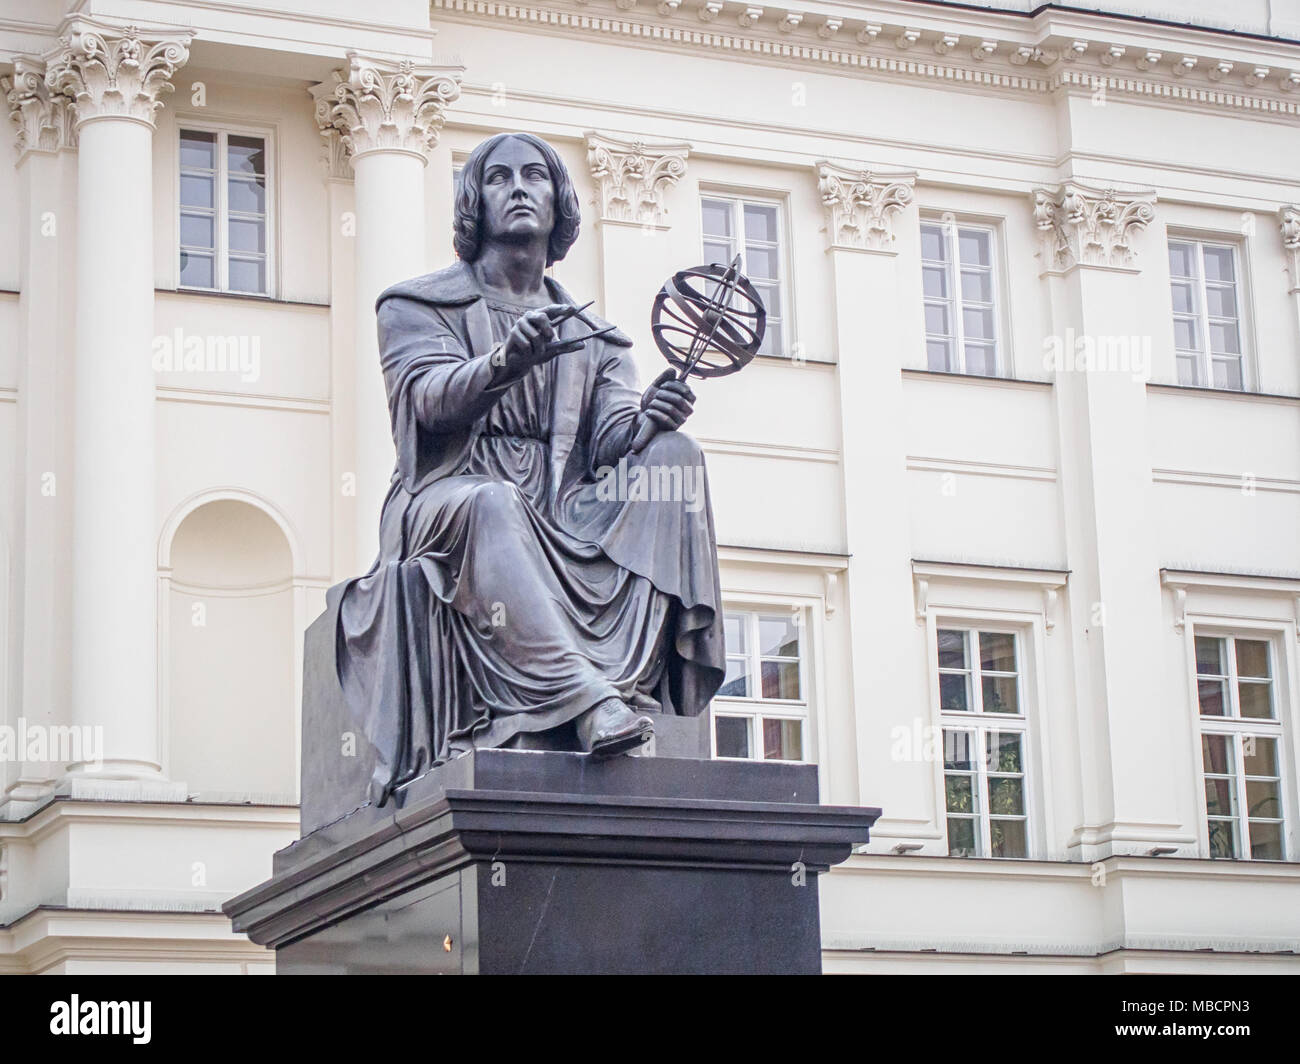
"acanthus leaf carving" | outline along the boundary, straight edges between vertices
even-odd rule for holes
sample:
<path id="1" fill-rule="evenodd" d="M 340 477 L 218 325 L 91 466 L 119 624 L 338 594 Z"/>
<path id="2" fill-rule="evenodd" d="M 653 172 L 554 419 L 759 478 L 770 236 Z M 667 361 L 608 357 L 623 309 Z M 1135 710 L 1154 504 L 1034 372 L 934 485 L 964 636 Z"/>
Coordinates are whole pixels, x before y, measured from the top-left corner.
<path id="1" fill-rule="evenodd" d="M 1153 221 L 1155 192 L 1149 190 L 1123 194 L 1112 188 L 1099 189 L 1068 181 L 1058 190 L 1039 188 L 1032 191 L 1034 220 L 1042 241 L 1041 256 L 1045 270 L 1064 271 L 1080 266 L 1131 268 L 1136 265 L 1136 251 L 1132 239 Z"/>
<path id="2" fill-rule="evenodd" d="M 668 213 L 664 194 L 684 176 L 691 145 L 684 143 L 652 143 L 640 140 L 626 141 L 593 132 L 586 134 L 590 172 L 596 184 L 602 221 L 618 222 L 657 226 L 665 226 Z"/>
<path id="3" fill-rule="evenodd" d="M 1293 205 L 1284 205 L 1278 210 L 1279 224 L 1289 280 L 1288 291 L 1293 294 L 1300 291 L 1300 207 Z"/>
<path id="4" fill-rule="evenodd" d="M 828 231 L 832 247 L 877 251 L 892 251 L 894 246 L 893 217 L 912 203 L 915 174 L 911 172 L 882 173 L 865 169 L 857 170 L 822 160 L 815 164 L 818 180 L 818 190 L 827 212 Z"/>
<path id="5" fill-rule="evenodd" d="M 0 78 L 0 90 L 8 102 L 10 117 L 16 128 L 16 145 L 20 159 L 30 152 L 54 153 L 63 148 L 76 147 L 76 138 L 71 102 L 67 96 L 51 91 L 46 82 L 46 65 L 44 61 L 31 56 L 16 56 L 13 78 Z"/>

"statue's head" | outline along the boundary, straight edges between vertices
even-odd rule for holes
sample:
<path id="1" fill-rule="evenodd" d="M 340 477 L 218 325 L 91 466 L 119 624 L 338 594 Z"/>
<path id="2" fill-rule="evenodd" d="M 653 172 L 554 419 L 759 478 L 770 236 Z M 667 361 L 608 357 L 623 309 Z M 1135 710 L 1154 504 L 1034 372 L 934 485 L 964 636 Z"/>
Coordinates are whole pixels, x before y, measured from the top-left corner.
<path id="1" fill-rule="evenodd" d="M 464 164 L 456 197 L 454 225 L 454 247 L 460 259 L 473 264 L 488 241 L 523 242 L 547 233 L 547 266 L 562 259 L 577 238 L 580 222 L 580 205 L 570 175 L 554 149 L 543 140 L 527 133 L 496 134 L 478 145 Z"/>

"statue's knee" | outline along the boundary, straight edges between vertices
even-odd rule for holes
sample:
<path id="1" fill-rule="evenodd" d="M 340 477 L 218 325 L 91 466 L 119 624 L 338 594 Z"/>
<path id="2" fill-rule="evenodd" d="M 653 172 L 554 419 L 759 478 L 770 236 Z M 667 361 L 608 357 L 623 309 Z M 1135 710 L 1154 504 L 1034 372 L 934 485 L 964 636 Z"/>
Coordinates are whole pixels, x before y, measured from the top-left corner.
<path id="1" fill-rule="evenodd" d="M 522 500 L 518 488 L 514 484 L 507 482 L 486 482 L 471 488 L 470 501 L 476 513 L 487 518 L 499 518 L 503 519 L 513 516 L 519 512 Z"/>
<path id="2" fill-rule="evenodd" d="M 693 437 L 679 431 L 658 432 L 643 452 L 644 461 L 648 464 L 687 466 L 696 466 L 704 463 L 703 450 Z"/>

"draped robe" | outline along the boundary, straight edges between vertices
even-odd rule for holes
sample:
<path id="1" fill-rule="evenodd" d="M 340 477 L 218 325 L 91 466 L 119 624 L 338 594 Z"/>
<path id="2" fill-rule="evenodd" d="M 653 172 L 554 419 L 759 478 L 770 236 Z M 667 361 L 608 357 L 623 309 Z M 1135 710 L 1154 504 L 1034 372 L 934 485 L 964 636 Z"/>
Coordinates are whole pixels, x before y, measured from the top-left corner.
<path id="1" fill-rule="evenodd" d="M 522 733 L 549 733 L 609 696 L 637 709 L 692 715 L 702 713 L 724 678 L 725 659 L 714 527 L 702 455 L 694 440 L 679 432 L 660 432 L 639 455 L 626 455 L 642 408 L 628 339 L 617 331 L 525 372 L 509 377 L 498 351 L 515 319 L 529 308 L 488 300 L 466 264 L 390 287 L 377 302 L 380 351 L 398 460 L 381 515 L 379 555 L 368 573 L 330 591 L 339 598 L 338 674 L 350 709 L 378 754 L 371 798 L 381 805 L 393 789 L 427 769 L 475 746 L 503 746 Z M 649 498 L 625 487 L 638 482 L 636 467 L 681 489 Z M 560 325 L 560 337 L 584 334 L 589 324 L 573 318 Z M 553 303 L 575 302 L 555 281 L 546 279 Z M 597 329 L 606 324 L 594 315 L 583 315 Z"/>

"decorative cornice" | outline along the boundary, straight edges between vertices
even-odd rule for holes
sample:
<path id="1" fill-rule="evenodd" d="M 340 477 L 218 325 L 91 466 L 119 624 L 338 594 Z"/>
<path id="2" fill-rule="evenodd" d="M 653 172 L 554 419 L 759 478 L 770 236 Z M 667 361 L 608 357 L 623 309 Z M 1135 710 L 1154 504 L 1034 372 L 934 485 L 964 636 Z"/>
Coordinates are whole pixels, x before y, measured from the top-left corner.
<path id="1" fill-rule="evenodd" d="M 333 176 L 343 176 L 343 159 L 353 160 L 372 152 L 396 152 L 416 155 L 424 162 L 437 143 L 445 118 L 445 106 L 459 97 L 463 67 L 423 64 L 407 59 L 396 62 L 371 58 L 350 51 L 348 71 L 335 71 L 331 82 L 313 89 L 318 127 L 326 139 L 327 163 Z M 336 136 L 338 144 L 328 143 Z"/>
<path id="2" fill-rule="evenodd" d="M 1040 256 L 1044 272 L 1065 272 L 1077 266 L 1117 268 L 1135 268 L 1136 254 L 1131 238 L 1143 230 L 1154 218 L 1155 191 L 1120 193 L 1112 189 L 1099 189 L 1068 181 L 1055 191 L 1039 187 L 1032 192 L 1034 221 L 1043 242 Z"/>
<path id="3" fill-rule="evenodd" d="M 46 84 L 50 92 L 70 97 L 78 126 L 100 118 L 130 119 L 153 127 L 155 114 L 162 106 L 161 95 L 174 89 L 170 79 L 187 60 L 194 31 L 185 29 L 140 31 L 136 26 L 118 27 L 75 16 L 66 21 L 58 47 L 47 59 Z"/>
<path id="4" fill-rule="evenodd" d="M 76 138 L 71 103 L 68 97 L 50 91 L 45 79 L 46 65 L 43 60 L 28 56 L 16 56 L 13 78 L 0 78 L 0 89 L 7 101 L 11 118 L 16 128 L 16 143 L 20 161 L 30 152 L 54 153 L 64 148 L 76 148 Z"/>
<path id="5" fill-rule="evenodd" d="M 1283 205 L 1278 212 L 1280 230 L 1289 280 L 1288 293 L 1293 294 L 1300 292 L 1300 207 L 1293 205 Z"/>
<path id="6" fill-rule="evenodd" d="M 991 11 L 985 17 L 964 9 L 959 17 L 938 4 L 914 13 L 907 24 L 874 14 L 869 19 L 829 19 L 817 13 L 765 8 L 745 2 L 723 4 L 724 13 L 708 26 L 677 21 L 678 0 L 620 10 L 614 0 L 537 0 L 506 5 L 495 0 L 430 0 L 441 16 L 473 21 L 504 20 L 525 24 L 531 32 L 580 33 L 626 38 L 650 44 L 700 48 L 746 61 L 794 62 L 1035 94 L 1105 89 L 1107 93 L 1202 106 L 1222 107 L 1289 118 L 1300 117 L 1300 57 L 1288 64 L 1282 56 L 1295 51 L 1287 42 L 1251 41 L 1261 61 L 1226 61 L 1219 50 L 1229 46 L 1235 58 L 1241 54 L 1242 40 L 1225 44 L 1216 33 L 1191 28 L 1172 37 L 1169 52 L 1154 52 L 1104 16 L 1075 11 L 1068 34 L 1056 28 L 1063 16 L 1049 8 L 1031 16 Z"/>
<path id="7" fill-rule="evenodd" d="M 916 174 L 910 171 L 876 172 L 864 169 L 856 170 L 821 159 L 814 165 L 818 178 L 818 191 L 827 212 L 827 231 L 831 248 L 890 252 L 894 250 L 893 216 L 912 203 Z"/>
<path id="8" fill-rule="evenodd" d="M 630 223 L 661 227 L 666 225 L 667 211 L 664 194 L 684 176 L 691 145 L 684 143 L 651 143 L 639 140 L 625 141 L 592 131 L 586 134 L 589 167 L 596 186 L 601 222 Z"/>

